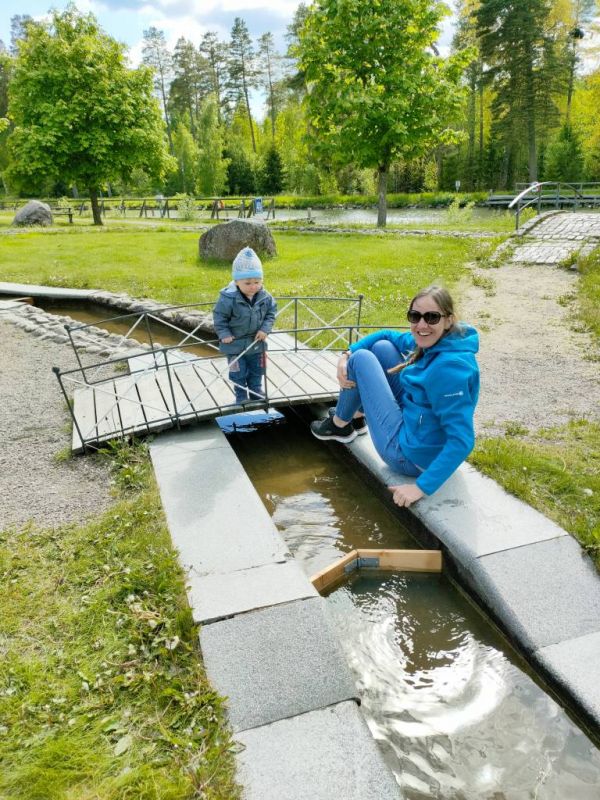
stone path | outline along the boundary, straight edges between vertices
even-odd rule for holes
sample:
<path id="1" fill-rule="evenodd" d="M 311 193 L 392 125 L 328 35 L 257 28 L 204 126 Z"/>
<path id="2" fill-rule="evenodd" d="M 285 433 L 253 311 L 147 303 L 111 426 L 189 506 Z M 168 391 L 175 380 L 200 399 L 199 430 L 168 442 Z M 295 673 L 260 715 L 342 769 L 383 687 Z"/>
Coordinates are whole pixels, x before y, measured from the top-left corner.
<path id="1" fill-rule="evenodd" d="M 600 243 L 600 213 L 550 212 L 534 225 L 530 225 L 522 237 L 510 243 L 505 252 L 509 254 L 497 269 L 473 268 L 472 285 L 463 287 L 460 316 L 475 324 L 481 334 L 480 364 L 482 373 L 482 390 L 476 417 L 478 432 L 491 435 L 503 434 L 507 424 L 518 424 L 530 430 L 562 424 L 573 418 L 600 418 L 599 405 L 592 400 L 600 394 L 599 368 L 597 363 L 598 347 L 573 313 L 578 277 L 577 271 L 558 267 L 561 261 L 579 251 L 589 251 Z"/>

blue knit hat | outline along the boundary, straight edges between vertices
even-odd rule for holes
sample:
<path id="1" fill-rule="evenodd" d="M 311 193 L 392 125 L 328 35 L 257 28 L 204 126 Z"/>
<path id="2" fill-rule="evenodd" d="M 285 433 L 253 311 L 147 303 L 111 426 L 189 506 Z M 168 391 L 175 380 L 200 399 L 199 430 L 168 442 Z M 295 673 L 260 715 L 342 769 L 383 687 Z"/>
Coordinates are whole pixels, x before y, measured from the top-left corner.
<path id="1" fill-rule="evenodd" d="M 255 278 L 263 279 L 263 273 L 262 264 L 259 258 L 252 248 L 246 247 L 238 253 L 233 262 L 232 269 L 232 277 L 234 281 L 242 279 Z"/>

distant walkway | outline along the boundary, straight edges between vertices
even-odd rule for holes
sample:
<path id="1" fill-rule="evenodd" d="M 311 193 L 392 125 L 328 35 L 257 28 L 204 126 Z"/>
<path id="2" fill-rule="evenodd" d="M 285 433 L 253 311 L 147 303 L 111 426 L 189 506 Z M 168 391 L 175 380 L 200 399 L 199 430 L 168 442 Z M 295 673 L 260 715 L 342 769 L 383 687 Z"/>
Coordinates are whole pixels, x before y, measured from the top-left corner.
<path id="1" fill-rule="evenodd" d="M 522 236 L 509 240 L 514 249 L 498 269 L 473 268 L 472 285 L 463 287 L 460 317 L 475 324 L 481 334 L 480 364 L 482 372 L 482 390 L 476 418 L 479 434 L 502 435 L 508 424 L 517 424 L 529 430 L 563 424 L 574 418 L 600 418 L 598 404 L 592 400 L 600 395 L 599 369 L 592 359 L 599 349 L 571 311 L 579 277 L 576 271 L 557 267 L 563 260 L 577 251 L 588 252 L 600 244 L 600 213 L 551 212 Z"/>

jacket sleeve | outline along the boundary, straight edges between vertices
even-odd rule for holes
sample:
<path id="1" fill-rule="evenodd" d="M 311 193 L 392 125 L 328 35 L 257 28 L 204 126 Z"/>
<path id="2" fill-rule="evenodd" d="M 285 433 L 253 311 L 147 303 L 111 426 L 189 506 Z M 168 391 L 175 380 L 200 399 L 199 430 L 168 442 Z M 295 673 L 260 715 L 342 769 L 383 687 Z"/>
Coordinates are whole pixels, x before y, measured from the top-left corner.
<path id="1" fill-rule="evenodd" d="M 260 330 L 267 334 L 271 333 L 276 317 L 277 310 L 277 306 L 276 302 L 273 297 L 270 296 L 270 300 L 266 314 L 263 322 L 260 327 Z"/>
<path id="2" fill-rule="evenodd" d="M 381 329 L 365 336 L 350 346 L 350 351 L 354 352 L 361 349 L 371 349 L 376 342 L 382 340 L 387 340 L 393 343 L 397 350 L 406 357 L 415 349 L 415 342 L 413 336 L 408 332 L 404 332 L 388 329 Z"/>
<path id="3" fill-rule="evenodd" d="M 229 321 L 231 318 L 232 305 L 230 300 L 222 295 L 220 295 L 213 309 L 213 323 L 219 340 L 233 336 L 229 328 Z"/>
<path id="4" fill-rule="evenodd" d="M 465 363 L 452 364 L 451 369 L 445 364 L 444 375 L 432 376 L 431 388 L 427 393 L 434 414 L 438 417 L 440 425 L 446 437 L 442 450 L 425 471 L 418 477 L 416 484 L 427 495 L 433 494 L 452 474 L 468 456 L 474 447 L 475 439 L 473 418 L 478 392 L 478 374 L 469 364 Z"/>

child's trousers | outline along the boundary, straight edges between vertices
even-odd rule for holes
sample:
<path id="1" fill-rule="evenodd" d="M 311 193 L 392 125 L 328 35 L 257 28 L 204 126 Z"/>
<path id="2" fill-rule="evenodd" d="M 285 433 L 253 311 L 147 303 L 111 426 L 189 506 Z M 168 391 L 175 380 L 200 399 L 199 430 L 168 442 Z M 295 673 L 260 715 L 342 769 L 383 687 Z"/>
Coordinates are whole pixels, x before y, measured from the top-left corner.
<path id="1" fill-rule="evenodd" d="M 247 353 L 240 356 L 228 355 L 229 373 L 229 378 L 233 385 L 235 392 L 235 401 L 239 404 L 247 400 L 259 400 L 264 398 L 263 378 L 265 373 L 266 352 L 259 352 L 255 353 Z"/>

